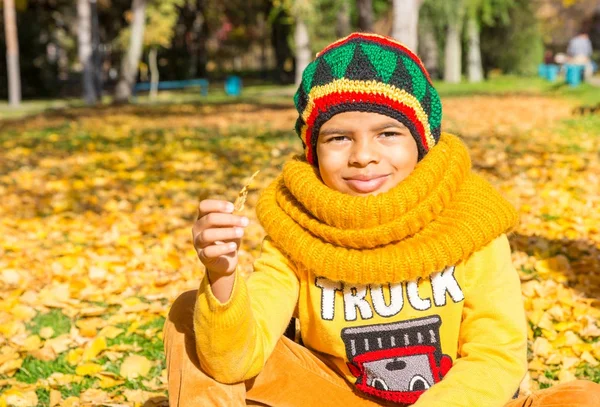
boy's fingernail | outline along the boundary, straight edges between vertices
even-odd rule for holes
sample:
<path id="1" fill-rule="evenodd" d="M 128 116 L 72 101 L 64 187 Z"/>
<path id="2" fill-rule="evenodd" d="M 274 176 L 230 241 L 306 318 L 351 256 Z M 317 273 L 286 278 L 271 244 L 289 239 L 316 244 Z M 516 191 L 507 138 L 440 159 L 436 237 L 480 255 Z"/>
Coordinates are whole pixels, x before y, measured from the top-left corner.
<path id="1" fill-rule="evenodd" d="M 234 210 L 234 205 L 232 203 L 228 202 L 226 206 L 226 211 L 229 212 L 233 212 Z"/>
<path id="2" fill-rule="evenodd" d="M 240 220 L 240 225 L 245 227 L 249 225 L 249 219 L 246 217 L 242 217 Z"/>
<path id="3" fill-rule="evenodd" d="M 243 234 L 243 229 L 239 228 L 237 228 L 236 227 L 235 232 L 236 237 L 241 237 Z"/>
<path id="4" fill-rule="evenodd" d="M 229 243 L 229 249 L 234 250 L 238 247 L 237 246 L 236 243 Z"/>

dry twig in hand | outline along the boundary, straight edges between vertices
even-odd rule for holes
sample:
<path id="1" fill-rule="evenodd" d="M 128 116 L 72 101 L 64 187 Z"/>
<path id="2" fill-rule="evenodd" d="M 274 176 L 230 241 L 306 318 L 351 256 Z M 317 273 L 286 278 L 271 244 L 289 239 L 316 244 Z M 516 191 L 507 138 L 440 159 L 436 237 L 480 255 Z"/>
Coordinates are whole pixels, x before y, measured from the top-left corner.
<path id="1" fill-rule="evenodd" d="M 234 203 L 234 212 L 239 212 L 243 210 L 247 197 L 249 188 L 252 183 L 254 179 L 260 171 L 261 170 L 258 170 L 252 175 L 247 183 L 240 191 Z"/>

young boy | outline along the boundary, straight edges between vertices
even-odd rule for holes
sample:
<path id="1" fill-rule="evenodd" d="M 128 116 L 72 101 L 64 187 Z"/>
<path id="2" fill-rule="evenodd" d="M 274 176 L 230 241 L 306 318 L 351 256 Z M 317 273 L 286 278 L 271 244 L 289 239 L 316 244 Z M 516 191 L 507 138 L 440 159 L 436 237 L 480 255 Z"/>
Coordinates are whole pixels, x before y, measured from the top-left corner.
<path id="1" fill-rule="evenodd" d="M 414 53 L 390 38 L 372 34 L 353 34 L 326 47 L 306 69 L 294 100 L 299 113 L 296 129 L 305 147 L 305 158 L 287 163 L 281 175 L 262 193 L 256 211 L 267 235 L 253 274 L 245 281 L 236 274 L 237 251 L 249 219 L 234 215 L 232 203 L 215 200 L 201 201 L 199 218 L 193 227 L 194 245 L 207 271 L 198 291 L 184 293 L 174 304 L 165 327 L 165 348 L 167 352 L 170 406 L 244 405 L 295 406 L 330 406 L 349 405 L 480 406 L 599 405 L 598 389 L 590 382 L 577 382 L 511 401 L 526 372 L 526 326 L 518 276 L 511 264 L 510 248 L 505 233 L 516 225 L 516 212 L 485 180 L 472 173 L 468 150 L 458 138 L 440 131 L 442 112 L 440 100 L 421 61 Z M 304 347 L 281 336 L 293 315 L 299 318 Z"/>

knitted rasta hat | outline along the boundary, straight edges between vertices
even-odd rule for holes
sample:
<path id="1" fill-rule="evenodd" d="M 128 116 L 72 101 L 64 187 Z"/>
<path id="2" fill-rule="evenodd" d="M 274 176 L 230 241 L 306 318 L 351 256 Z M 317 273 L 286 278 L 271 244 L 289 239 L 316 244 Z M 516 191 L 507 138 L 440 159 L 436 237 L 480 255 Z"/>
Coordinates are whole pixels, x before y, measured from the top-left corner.
<path id="1" fill-rule="evenodd" d="M 403 123 L 411 132 L 417 143 L 420 159 L 439 141 L 442 110 L 440 99 L 423 64 L 417 56 L 402 44 L 390 38 L 375 34 L 355 33 L 333 43 L 317 54 L 316 59 L 307 66 L 303 73 L 302 81 L 294 97 L 295 106 L 299 113 L 299 117 L 296 122 L 296 131 L 303 141 L 307 161 L 317 166 L 316 146 L 320 127 L 328 120 L 336 114 L 348 111 L 374 112 L 389 116 Z"/>

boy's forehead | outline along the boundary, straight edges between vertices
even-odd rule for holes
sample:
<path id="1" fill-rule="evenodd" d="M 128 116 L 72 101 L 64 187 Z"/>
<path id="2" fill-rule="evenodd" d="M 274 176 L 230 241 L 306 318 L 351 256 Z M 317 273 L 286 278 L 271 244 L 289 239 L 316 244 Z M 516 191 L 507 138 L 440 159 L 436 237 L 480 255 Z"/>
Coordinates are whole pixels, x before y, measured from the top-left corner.
<path id="1" fill-rule="evenodd" d="M 330 129 L 334 127 L 339 128 L 351 128 L 373 130 L 381 129 L 389 127 L 395 127 L 406 128 L 406 126 L 401 122 L 389 116 L 371 112 L 350 111 L 337 114 L 332 117 L 323 123 L 319 130 L 319 133 L 327 132 Z"/>

